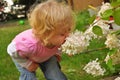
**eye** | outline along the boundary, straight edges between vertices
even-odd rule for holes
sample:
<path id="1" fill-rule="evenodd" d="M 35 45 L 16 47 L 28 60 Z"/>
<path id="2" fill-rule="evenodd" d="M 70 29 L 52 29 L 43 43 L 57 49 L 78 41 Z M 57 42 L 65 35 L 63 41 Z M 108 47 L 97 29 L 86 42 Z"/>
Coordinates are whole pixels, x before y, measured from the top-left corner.
<path id="1" fill-rule="evenodd" d="M 69 33 L 71 30 L 71 28 L 69 28 L 68 31 Z"/>

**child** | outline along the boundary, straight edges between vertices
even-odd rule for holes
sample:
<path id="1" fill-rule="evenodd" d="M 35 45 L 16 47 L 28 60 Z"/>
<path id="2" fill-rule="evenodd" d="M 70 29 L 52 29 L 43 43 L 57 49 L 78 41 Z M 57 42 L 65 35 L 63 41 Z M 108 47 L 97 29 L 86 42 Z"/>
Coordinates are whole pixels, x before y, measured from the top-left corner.
<path id="1" fill-rule="evenodd" d="M 20 73 L 20 77 L 19 80 L 37 80 L 35 73 L 36 69 L 39 67 L 40 67 L 45 76 L 46 80 L 67 80 L 66 76 L 63 73 L 60 68 L 59 62 L 60 56 L 60 52 L 58 49 L 65 41 L 65 39 L 73 28 L 74 24 L 74 20 L 73 18 L 72 11 L 69 6 L 55 2 L 56 1 L 47 1 L 43 3 L 37 5 L 30 14 L 29 19 L 28 17 L 31 26 L 32 28 L 28 30 L 26 30 L 17 35 L 8 46 L 7 50 L 12 59 Z"/>

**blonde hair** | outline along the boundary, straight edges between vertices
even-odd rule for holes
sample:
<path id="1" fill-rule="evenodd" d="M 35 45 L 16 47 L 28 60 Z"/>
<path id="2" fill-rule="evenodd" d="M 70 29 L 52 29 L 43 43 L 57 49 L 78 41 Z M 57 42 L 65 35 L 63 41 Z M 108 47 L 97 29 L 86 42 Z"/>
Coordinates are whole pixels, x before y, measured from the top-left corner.
<path id="1" fill-rule="evenodd" d="M 70 26 L 72 29 L 74 25 L 74 19 L 72 13 L 72 11 L 70 7 L 62 3 L 58 3 L 55 1 L 47 1 L 42 3 L 41 3 L 36 6 L 30 14 L 30 17 L 28 18 L 31 26 L 32 26 L 34 35 L 39 39 L 45 40 L 46 38 L 50 38 L 51 35 L 53 31 L 57 30 L 55 29 L 60 29 L 62 27 Z"/>

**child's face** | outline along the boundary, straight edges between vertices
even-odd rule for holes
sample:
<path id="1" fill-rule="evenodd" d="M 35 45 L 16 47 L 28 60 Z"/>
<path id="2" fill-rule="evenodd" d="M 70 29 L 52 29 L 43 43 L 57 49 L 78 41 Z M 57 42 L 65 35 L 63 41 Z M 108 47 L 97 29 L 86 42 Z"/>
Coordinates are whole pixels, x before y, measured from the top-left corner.
<path id="1" fill-rule="evenodd" d="M 55 31 L 55 32 L 49 40 L 50 43 L 55 46 L 59 46 L 65 42 L 65 38 L 69 35 L 71 29 L 69 28 L 71 27 L 67 27 L 65 28 L 60 28 L 60 29 Z"/>

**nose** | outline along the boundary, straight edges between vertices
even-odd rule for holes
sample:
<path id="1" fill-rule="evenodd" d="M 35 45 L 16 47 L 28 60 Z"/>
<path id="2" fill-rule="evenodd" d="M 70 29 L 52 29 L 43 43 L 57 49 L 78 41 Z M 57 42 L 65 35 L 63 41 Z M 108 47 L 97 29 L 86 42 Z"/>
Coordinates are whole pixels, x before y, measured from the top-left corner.
<path id="1" fill-rule="evenodd" d="M 69 33 L 67 33 L 66 32 L 65 37 L 68 37 L 69 35 Z"/>
<path id="2" fill-rule="evenodd" d="M 66 38 L 70 35 L 68 33 L 64 35 L 64 38 L 62 44 L 66 41 Z"/>

